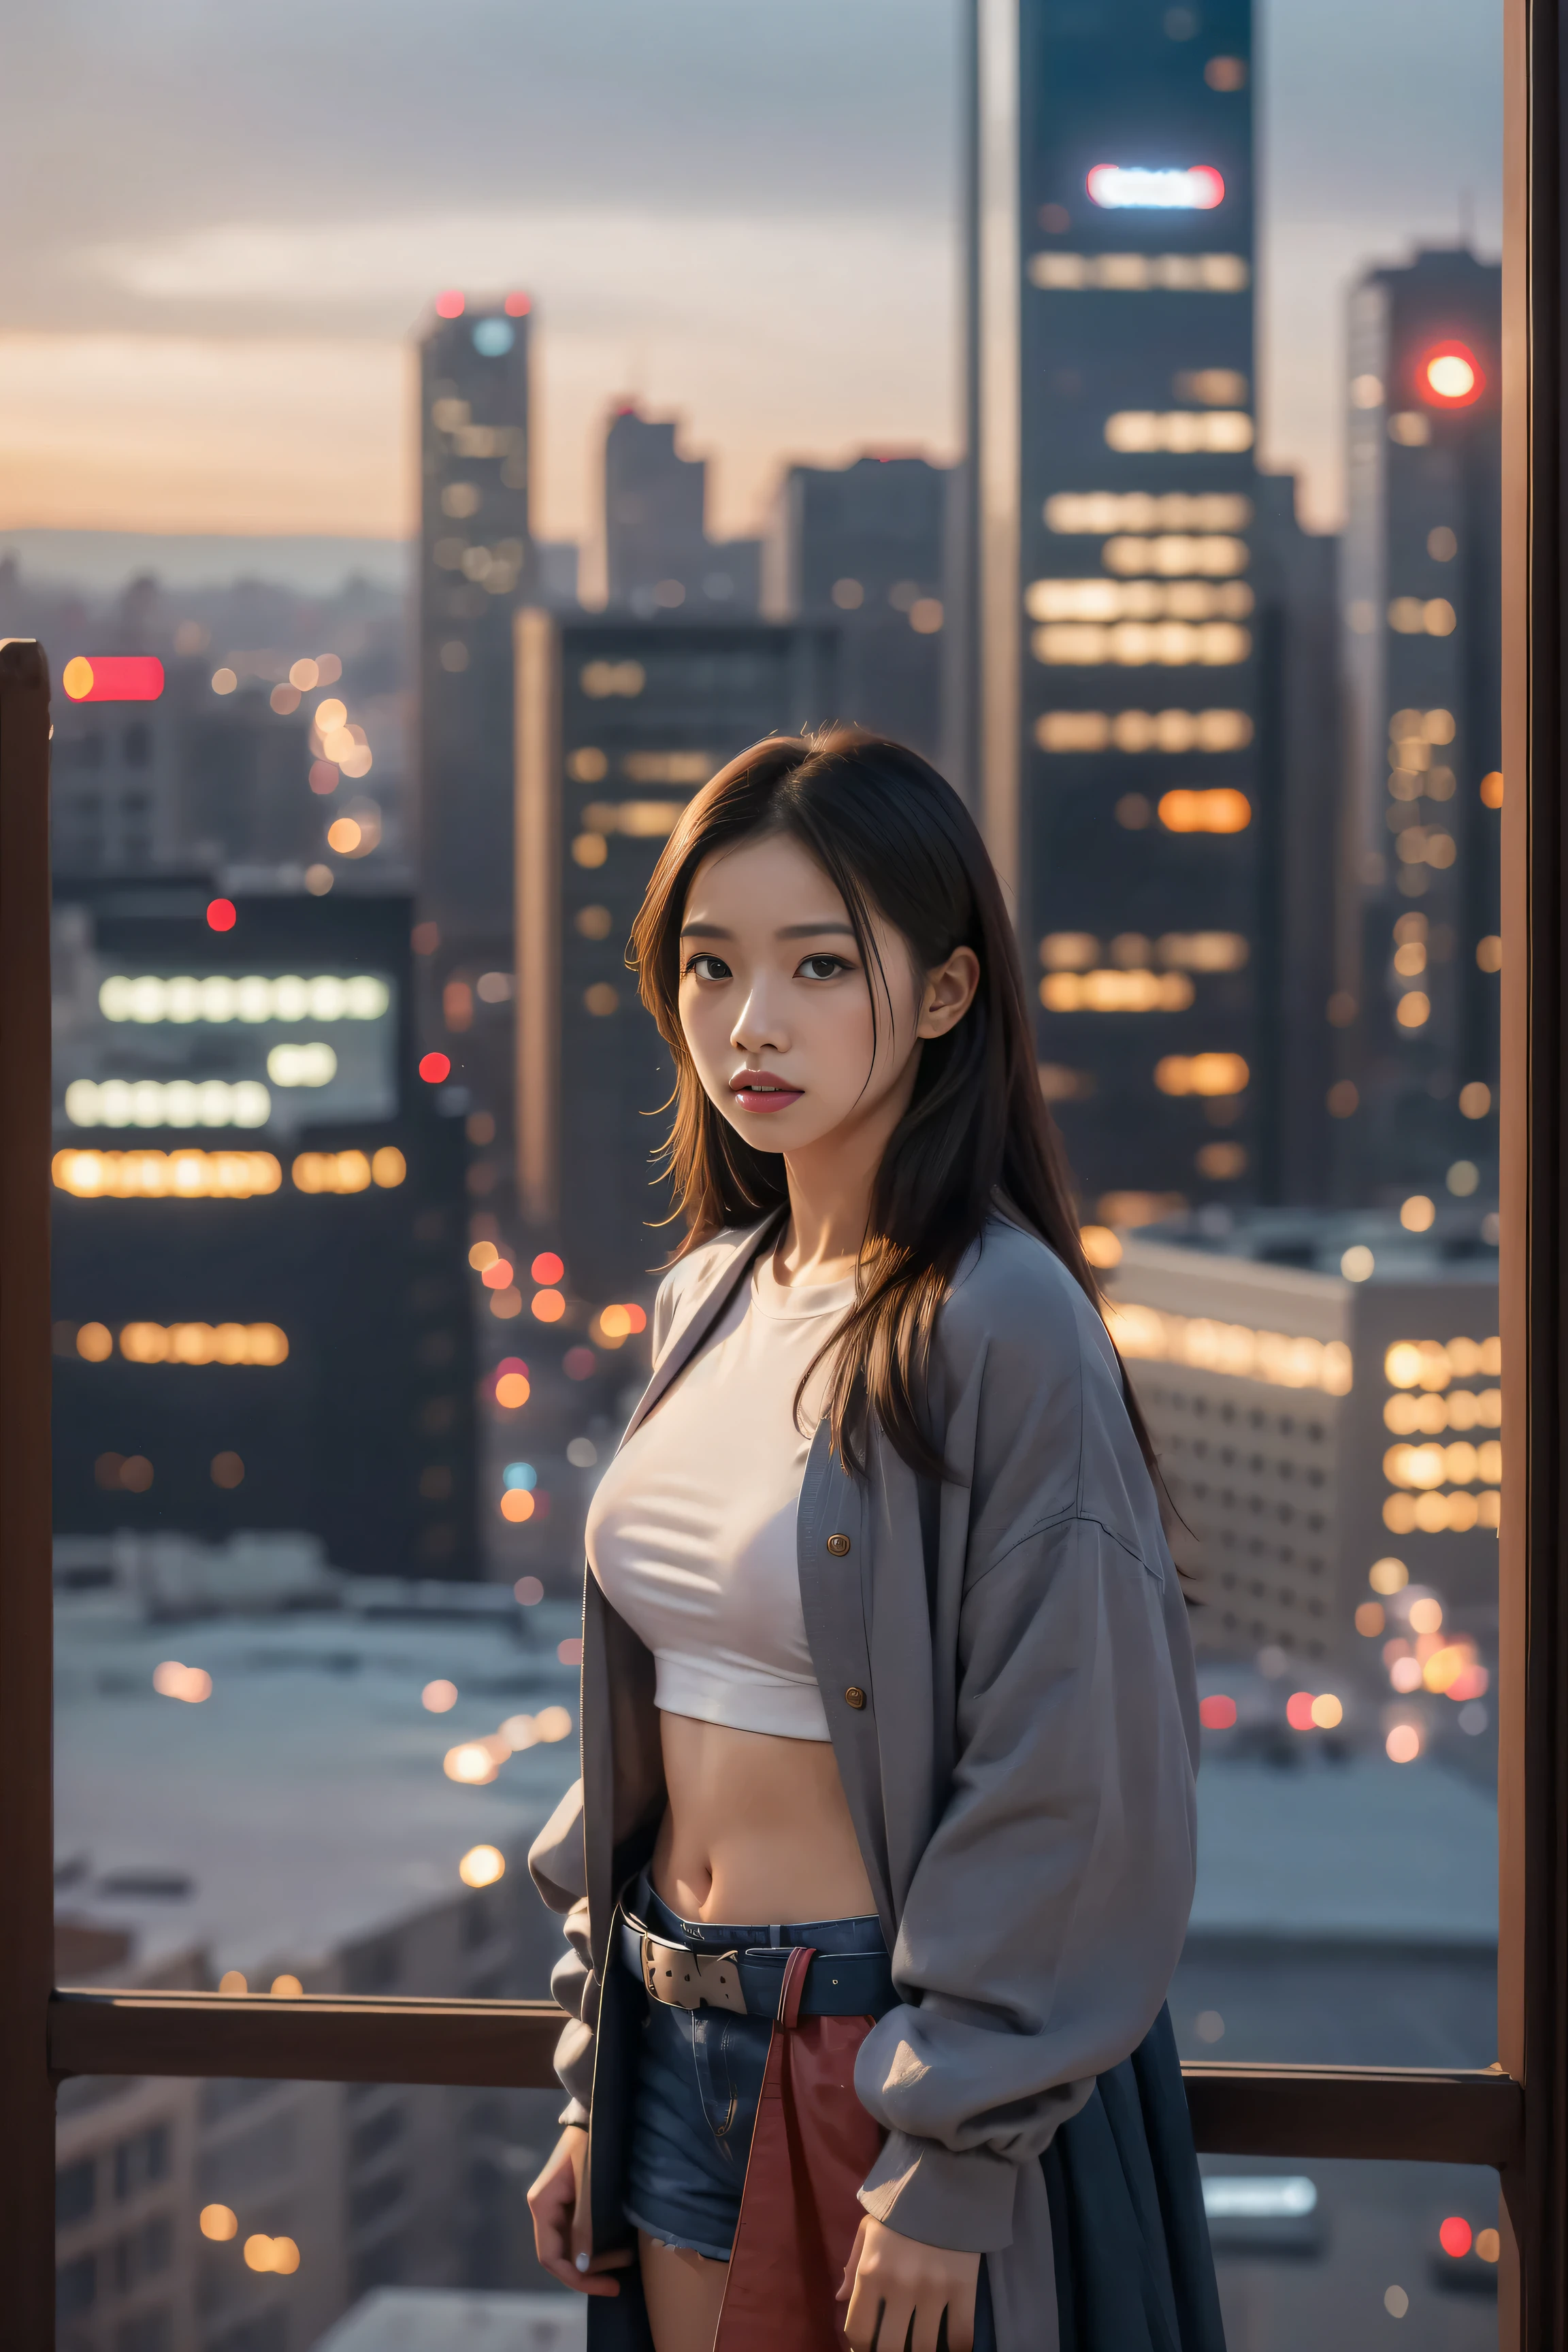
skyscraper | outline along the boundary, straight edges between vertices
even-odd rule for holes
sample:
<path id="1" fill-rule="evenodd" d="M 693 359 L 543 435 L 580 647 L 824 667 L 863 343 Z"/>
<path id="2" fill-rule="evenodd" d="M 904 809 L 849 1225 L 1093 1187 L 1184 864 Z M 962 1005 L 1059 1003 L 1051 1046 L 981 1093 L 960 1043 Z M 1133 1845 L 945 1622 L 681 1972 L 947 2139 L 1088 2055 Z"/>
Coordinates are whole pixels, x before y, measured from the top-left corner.
<path id="1" fill-rule="evenodd" d="M 1334 1075 L 1336 920 L 1339 914 L 1345 730 L 1338 609 L 1340 541 L 1304 530 L 1297 520 L 1294 476 L 1256 474 L 1252 583 L 1257 601 L 1252 625 L 1258 651 L 1258 759 L 1271 788 L 1259 798 L 1270 831 L 1260 844 L 1258 909 L 1251 970 L 1258 1029 L 1264 1042 L 1250 1086 L 1256 1152 L 1251 1190 L 1262 1203 L 1322 1204 L 1334 1193 L 1334 1126 L 1326 1101 Z"/>
<path id="2" fill-rule="evenodd" d="M 841 467 L 793 466 L 784 478 L 765 562 L 767 603 L 776 616 L 833 622 L 839 627 L 841 717 L 906 742 L 934 761 L 942 756 L 942 669 L 947 524 L 951 473 L 917 455 L 866 454 Z"/>
<path id="3" fill-rule="evenodd" d="M 530 525 L 529 295 L 518 291 L 484 304 L 451 291 L 441 295 L 420 342 L 422 512 L 419 559 L 419 887 L 425 1041 L 446 1046 L 478 1110 L 508 1130 L 510 1114 L 512 611 L 520 600 L 537 593 Z"/>
<path id="4" fill-rule="evenodd" d="M 1138 1216 L 1177 1200 L 1245 1193 L 1257 1178 L 1258 947 L 1278 781 L 1260 759 L 1254 547 L 1250 16 L 1246 0 L 1196 8 L 1136 0 L 1114 11 L 1047 6 L 1043 0 L 980 0 L 971 303 L 978 576 L 975 612 L 983 812 L 997 861 L 1016 888 L 1026 952 L 1040 975 L 1042 1070 L 1085 1191 L 1110 1215 Z"/>
<path id="5" fill-rule="evenodd" d="M 1370 271 L 1351 295 L 1348 368 L 1349 471 L 1343 649 L 1352 709 L 1348 892 L 1362 919 L 1346 930 L 1340 979 L 1342 1056 L 1336 1089 L 1347 1188 L 1384 1198 L 1495 1189 L 1500 801 L 1500 270 L 1464 250 L 1421 252 L 1410 265 Z"/>
<path id="6" fill-rule="evenodd" d="M 667 610 L 721 619 L 750 617 L 759 609 L 760 541 L 714 541 L 706 533 L 706 461 L 679 455 L 674 421 L 647 419 L 629 402 L 615 409 L 605 436 L 604 493 L 608 605 L 647 618 Z"/>
<path id="7" fill-rule="evenodd" d="M 216 899 L 203 877 L 58 882 L 54 947 L 55 1527 L 63 1533 L 297 1531 L 317 1537 L 334 1568 L 419 1577 L 475 1575 L 474 1381 L 467 1303 L 465 1151 L 461 1125 L 414 1073 L 408 899 L 340 893 Z"/>
<path id="8" fill-rule="evenodd" d="M 540 611 L 519 615 L 518 934 L 520 944 L 519 1108 L 521 1206 L 534 1231 L 564 1256 L 567 1290 L 580 1300 L 596 1303 L 645 1294 L 670 1238 L 652 1229 L 669 1211 L 667 1188 L 656 1182 L 653 1157 L 666 1132 L 672 1070 L 623 958 L 631 925 L 661 847 L 687 800 L 729 759 L 756 739 L 820 721 L 837 709 L 834 632 L 819 626 L 602 620 L 560 625 Z"/>

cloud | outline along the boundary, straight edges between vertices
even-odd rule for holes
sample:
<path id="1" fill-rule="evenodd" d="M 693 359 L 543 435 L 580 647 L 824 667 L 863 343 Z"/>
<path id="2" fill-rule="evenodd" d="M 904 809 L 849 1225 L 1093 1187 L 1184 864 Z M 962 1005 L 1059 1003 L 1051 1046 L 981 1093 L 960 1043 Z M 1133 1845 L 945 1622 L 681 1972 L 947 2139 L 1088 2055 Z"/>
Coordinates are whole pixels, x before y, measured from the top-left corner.
<path id="1" fill-rule="evenodd" d="M 408 346 L 381 322 L 413 325 L 436 285 L 526 286 L 534 296 L 538 528 L 579 535 L 592 529 L 602 418 L 617 392 L 685 416 L 697 448 L 715 451 L 712 525 L 725 534 L 756 528 L 782 457 L 845 454 L 862 442 L 917 444 L 951 456 L 956 433 L 952 354 L 957 256 L 943 224 L 855 217 L 838 224 L 701 215 L 681 219 L 598 210 L 190 230 L 162 240 L 120 240 L 95 247 L 90 261 L 106 284 L 134 299 L 143 327 L 136 333 L 0 336 L 0 522 L 105 527 L 279 530 L 399 536 L 414 528 L 413 410 Z"/>
<path id="2" fill-rule="evenodd" d="M 689 415 L 696 445 L 715 451 L 719 527 L 752 525 L 778 458 L 891 438 L 950 449 L 955 432 L 959 0 L 445 0 L 437 19 L 409 0 L 275 0 L 261 11 L 184 0 L 55 0 L 7 26 L 7 137 L 0 150 L 0 312 L 16 333 L 0 346 L 0 523 L 29 519 L 142 523 L 168 499 L 167 520 L 244 529 L 287 509 L 291 528 L 394 533 L 407 528 L 410 489 L 404 341 L 437 285 L 525 283 L 539 297 L 540 524 L 552 532 L 589 527 L 598 418 L 618 390 Z M 1312 513 L 1331 520 L 1341 502 L 1341 352 L 1345 292 L 1366 262 L 1398 257 L 1414 236 L 1449 242 L 1468 193 L 1482 245 L 1496 239 L 1500 165 L 1500 0 L 1259 0 L 1258 96 L 1262 225 L 1258 375 L 1268 457 L 1307 467 Z M 105 370 L 111 352 L 126 355 L 123 386 Z"/>

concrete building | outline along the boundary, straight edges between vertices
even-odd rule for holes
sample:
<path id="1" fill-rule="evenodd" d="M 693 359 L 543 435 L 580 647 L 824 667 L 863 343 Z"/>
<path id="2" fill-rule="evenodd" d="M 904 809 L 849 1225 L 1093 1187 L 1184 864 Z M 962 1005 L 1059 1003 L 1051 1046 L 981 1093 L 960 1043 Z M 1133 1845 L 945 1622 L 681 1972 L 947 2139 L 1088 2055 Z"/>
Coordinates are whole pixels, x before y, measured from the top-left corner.
<path id="1" fill-rule="evenodd" d="M 66 877 L 164 872 L 195 864 L 287 870 L 300 887 L 306 869 L 325 856 L 323 801 L 310 790 L 311 717 L 299 691 L 284 687 L 279 706 L 263 680 L 252 677 L 214 696 L 209 664 L 186 661 L 168 665 L 163 691 L 150 702 L 56 699 L 52 773 L 52 853 L 56 872 Z"/>
<path id="2" fill-rule="evenodd" d="M 1343 1191 L 1390 1200 L 1413 1188 L 1496 1192 L 1500 762 L 1500 268 L 1463 250 L 1422 251 L 1411 264 L 1370 271 L 1351 293 L 1348 345 L 1348 478 L 1342 652 L 1352 707 L 1344 891 L 1353 915 L 1340 946 L 1344 1029 L 1339 1075 Z"/>
<path id="3" fill-rule="evenodd" d="M 75 878 L 208 868 L 231 888 L 395 887 L 405 871 L 405 619 L 395 596 L 352 574 L 334 594 L 312 597 L 252 578 L 181 593 L 143 575 L 110 603 L 89 606 L 22 575 L 14 561 L 0 562 L 0 629 L 40 634 L 55 663 L 51 850 L 56 873 Z"/>
<path id="4" fill-rule="evenodd" d="M 217 1538 L 240 1528 L 310 1530 L 339 1566 L 418 1575 L 475 1575 L 474 1385 L 467 1269 L 467 1148 L 460 1118 L 416 1068 L 407 898 L 293 894 L 216 899 L 205 877 L 164 876 L 155 892 L 132 878 L 58 884 L 55 923 L 54 1240 L 56 1527 L 65 1533 L 170 1530 Z"/>
<path id="5" fill-rule="evenodd" d="M 669 1202 L 655 1170 L 673 1073 L 623 959 L 631 925 L 662 845 L 686 802 L 731 757 L 758 738 L 818 722 L 837 709 L 836 635 L 824 626 L 589 620 L 559 625 L 543 614 L 523 614 L 519 627 L 519 856 L 521 1195 L 529 1229 L 564 1257 L 566 1292 L 591 1317 L 605 1304 L 648 1299 L 669 1239 L 656 1229 Z"/>
<path id="6" fill-rule="evenodd" d="M 615 409 L 606 432 L 604 462 L 604 505 L 608 608 L 647 619 L 664 612 L 680 611 L 689 616 L 732 621 L 755 616 L 760 605 L 760 541 L 716 541 L 707 535 L 707 461 L 679 455 L 675 421 L 647 418 L 629 402 Z"/>
<path id="7" fill-rule="evenodd" d="M 913 454 L 868 453 L 840 467 L 791 466 L 783 479 L 765 555 L 765 604 L 772 618 L 835 623 L 840 644 L 840 717 L 910 744 L 935 763 L 943 756 L 944 613 L 952 472 Z"/>
<path id="8" fill-rule="evenodd" d="M 522 1868 L 527 1843 L 574 1770 L 574 1679 L 554 1653 L 574 1619 L 549 1605 L 525 1612 L 504 1591 L 345 1579 L 297 1560 L 283 1608 L 268 1606 L 252 1578 L 247 1607 L 235 1608 L 233 1553 L 77 1542 L 58 1559 L 58 1964 L 62 1981 L 502 1997 L 542 1995 L 560 1937 Z M 64 2086 L 58 2147 L 61 2352 L 308 2352 L 342 2315 L 392 2282 L 459 2297 L 538 2295 L 523 2191 L 553 2135 L 554 2095 L 265 2082 L 80 2081 Z M 443 1772 L 443 1755 L 464 1741 L 493 1737 L 506 1722 L 489 1784 L 465 1785 Z M 438 1713 L 420 1700 L 433 1675 L 453 1691 Z"/>
<path id="9" fill-rule="evenodd" d="M 1196 1574 L 1203 1601 L 1193 1625 L 1203 1656 L 1247 1660 L 1269 1653 L 1280 1668 L 1342 1678 L 1415 1732 L 1418 1747 L 1439 1738 L 1463 1748 L 1495 1660 L 1501 1412 L 1495 1241 L 1483 1240 L 1479 1219 L 1455 1211 L 1417 1234 L 1386 1213 L 1255 1213 L 1219 1231 L 1169 1227 L 1127 1238 L 1105 1275 L 1113 1332 L 1148 1419 L 1182 1528 L 1173 1537 L 1178 1558 Z"/>
<path id="10" fill-rule="evenodd" d="M 457 2344 L 466 2352 L 582 2352 L 586 2341 L 587 2300 L 559 2292 L 539 2296 L 489 2295 L 423 2289 L 379 2289 L 323 2337 L 316 2352 L 448 2352 Z"/>

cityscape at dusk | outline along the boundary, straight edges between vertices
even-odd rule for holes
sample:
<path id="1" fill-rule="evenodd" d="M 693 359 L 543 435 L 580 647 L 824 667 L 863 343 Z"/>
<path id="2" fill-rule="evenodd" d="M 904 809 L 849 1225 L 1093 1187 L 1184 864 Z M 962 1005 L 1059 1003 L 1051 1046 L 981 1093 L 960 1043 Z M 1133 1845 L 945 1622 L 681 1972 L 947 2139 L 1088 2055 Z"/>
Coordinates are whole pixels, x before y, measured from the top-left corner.
<path id="1" fill-rule="evenodd" d="M 692 794 L 749 743 L 847 720 L 909 745 L 954 783 L 985 836 L 1022 948 L 1039 1087 L 1064 1139 L 1081 1244 L 1160 1460 L 1199 1664 L 1198 1892 L 1170 2007 L 1184 2061 L 1484 2069 L 1496 2058 L 1498 1559 L 1505 1443 L 1499 1304 L 1502 739 L 1500 21 L 1489 1 L 799 0 L 794 8 L 461 4 L 436 26 L 406 7 L 119 15 L 93 1 L 16 28 L 0 358 L 0 639 L 37 638 L 51 677 L 53 1482 L 57 1622 L 57 1963 L 63 1982 L 226 1994 L 542 2000 L 558 1945 L 524 1858 L 577 1769 L 584 1521 L 648 1373 L 658 1281 L 676 1245 L 665 1138 L 675 1070 L 626 958 L 644 890 Z M 60 2094 L 58 2346 L 70 2352 L 582 2352 L 584 2315 L 537 2263 L 524 2195 L 555 2134 L 552 2092 L 78 2076 Z M 1484 2168 L 1203 2155 L 1206 2209 L 1232 2352 L 1363 2351 L 1408 2314 L 1435 2352 L 1497 2340 L 1498 2188 Z"/>

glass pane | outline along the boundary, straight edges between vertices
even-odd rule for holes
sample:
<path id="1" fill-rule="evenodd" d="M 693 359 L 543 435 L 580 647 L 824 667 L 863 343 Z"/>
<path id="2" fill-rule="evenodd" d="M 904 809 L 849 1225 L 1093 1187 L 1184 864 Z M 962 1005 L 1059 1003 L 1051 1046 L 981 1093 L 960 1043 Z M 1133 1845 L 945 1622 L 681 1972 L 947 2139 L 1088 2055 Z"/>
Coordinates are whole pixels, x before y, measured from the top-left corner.
<path id="1" fill-rule="evenodd" d="M 266 192 L 271 227 L 195 229 L 187 145 L 156 141 L 60 270 L 91 314 L 7 394 L 8 444 L 37 458 L 38 526 L 0 535 L 0 632 L 42 634 L 55 667 L 54 1357 L 61 1971 L 149 1982 L 542 1993 L 558 1935 L 525 1885 L 524 1849 L 575 1771 L 582 1521 L 644 1372 L 669 1195 L 656 1163 L 670 1072 L 623 960 L 628 925 L 680 808 L 746 742 L 849 712 L 938 758 L 980 813 L 1019 912 L 1041 1085 L 1066 1138 L 1086 1234 L 1178 1509 L 1205 1692 L 1201 1883 L 1173 2008 L 1192 2054 L 1484 2063 L 1494 2054 L 1496 1550 L 1503 1454 L 1497 1310 L 1499 26 L 1492 7 L 1453 0 L 1415 42 L 1403 10 L 982 0 L 976 188 L 964 191 L 958 9 L 904 11 L 892 77 L 879 12 L 806 8 L 780 76 L 766 12 L 737 12 L 721 64 L 689 7 L 614 58 L 574 19 L 546 68 L 513 26 L 450 88 L 474 157 L 513 152 L 520 92 L 551 121 L 527 240 L 368 108 L 332 123 L 333 152 L 397 199 L 378 229 L 344 196 L 300 226 L 293 176 L 258 133 L 236 134 L 235 186 Z M 56 78 L 106 115 L 153 121 L 166 95 L 144 65 L 92 53 Z M 216 17 L 189 54 L 214 86 L 265 87 L 278 57 Z M 422 121 L 447 59 L 395 68 Z"/>

